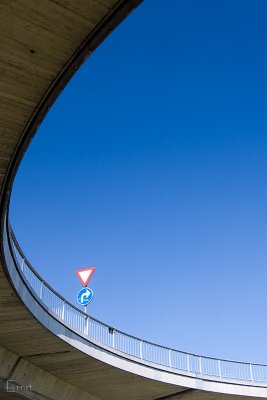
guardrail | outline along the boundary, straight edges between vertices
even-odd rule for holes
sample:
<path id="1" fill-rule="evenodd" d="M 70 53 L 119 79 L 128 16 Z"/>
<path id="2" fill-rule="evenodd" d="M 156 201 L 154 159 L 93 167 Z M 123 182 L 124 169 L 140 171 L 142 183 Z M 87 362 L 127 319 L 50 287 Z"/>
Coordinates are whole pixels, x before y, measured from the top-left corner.
<path id="1" fill-rule="evenodd" d="M 19 245 L 10 226 L 8 228 L 10 248 L 12 254 L 17 268 L 22 275 L 27 286 L 42 303 L 52 315 L 71 328 L 96 341 L 111 348 L 136 358 L 140 360 L 159 365 L 165 369 L 182 374 L 194 375 L 200 378 L 207 378 L 220 381 L 234 380 L 244 384 L 257 385 L 267 383 L 267 365 L 246 363 L 207 357 L 184 352 L 158 345 L 127 334 L 103 323 L 83 312 L 65 299 L 59 294 L 48 284 L 47 284 L 31 265 L 24 255 Z"/>

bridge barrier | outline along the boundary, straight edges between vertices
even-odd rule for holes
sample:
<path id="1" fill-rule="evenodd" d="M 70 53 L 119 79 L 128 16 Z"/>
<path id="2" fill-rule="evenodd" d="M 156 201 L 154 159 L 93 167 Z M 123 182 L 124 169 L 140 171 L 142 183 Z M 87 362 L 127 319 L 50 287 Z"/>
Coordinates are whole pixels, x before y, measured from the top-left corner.
<path id="1" fill-rule="evenodd" d="M 170 369 L 174 372 L 192 375 L 193 374 L 200 378 L 212 378 L 217 381 L 237 381 L 240 383 L 252 385 L 267 384 L 267 365 L 239 362 L 202 356 L 173 349 L 152 343 L 130 335 L 114 328 L 96 319 L 77 308 L 65 299 L 58 293 L 46 282 L 43 279 L 31 265 L 23 253 L 9 224 L 8 225 L 8 233 L 11 252 L 13 256 L 17 270 L 20 272 L 27 286 L 44 305 L 49 313 L 55 316 L 64 324 L 88 337 L 88 340 L 92 339 L 99 343 L 143 361 L 155 364 L 160 366 L 164 369 Z"/>

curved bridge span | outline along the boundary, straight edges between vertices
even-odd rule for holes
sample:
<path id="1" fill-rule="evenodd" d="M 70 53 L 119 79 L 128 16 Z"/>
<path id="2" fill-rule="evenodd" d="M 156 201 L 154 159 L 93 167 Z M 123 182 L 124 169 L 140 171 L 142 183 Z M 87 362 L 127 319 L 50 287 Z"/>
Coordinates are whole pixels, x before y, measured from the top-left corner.
<path id="1" fill-rule="evenodd" d="M 7 223 L 6 229 L 8 248 L 13 262 L 8 265 L 10 275 L 14 274 L 18 274 L 23 282 L 27 289 L 39 304 L 55 319 L 83 338 L 119 355 L 139 363 L 143 363 L 152 367 L 177 374 L 182 375 L 220 382 L 236 383 L 240 385 L 257 385 L 267 386 L 267 365 L 238 362 L 202 356 L 184 352 L 155 344 L 133 336 L 118 330 L 92 317 L 79 309 L 66 300 L 49 285 L 42 278 L 31 265 L 23 253 L 11 228 Z"/>
<path id="2" fill-rule="evenodd" d="M 51 105 L 73 74 L 85 59 L 118 24 L 139 4 L 142 0 L 75 0 L 19 0 L 9 1 L 5 0 L 0 3 L 0 28 L 1 32 L 0 51 L 0 155 L 1 215 L 0 310 L 0 399 L 77 399 L 142 400 L 179 399 L 199 400 L 267 398 L 267 366 L 208 358 L 159 346 L 121 332 L 85 314 L 69 303 L 51 288 L 33 269 L 21 250 L 9 225 L 8 216 L 8 207 L 13 180 L 20 161 L 39 125 Z"/>

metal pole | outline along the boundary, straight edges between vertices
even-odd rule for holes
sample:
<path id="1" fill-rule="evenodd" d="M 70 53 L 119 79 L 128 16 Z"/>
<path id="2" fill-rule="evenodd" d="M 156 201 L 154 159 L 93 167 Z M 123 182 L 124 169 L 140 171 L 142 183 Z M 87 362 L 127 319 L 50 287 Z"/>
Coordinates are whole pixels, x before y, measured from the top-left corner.
<path id="1" fill-rule="evenodd" d="M 222 376 L 221 369 L 221 361 L 219 358 L 218 363 L 219 378 L 223 377 Z"/>
<path id="2" fill-rule="evenodd" d="M 25 260 L 26 259 L 22 258 L 21 269 L 24 274 L 24 266 Z"/>
<path id="3" fill-rule="evenodd" d="M 189 360 L 190 362 L 189 358 L 189 354 L 187 354 L 187 371 L 190 372 L 190 363 Z"/>
<path id="4" fill-rule="evenodd" d="M 142 343 L 143 343 L 141 339 L 140 342 L 140 359 L 143 359 L 143 350 Z"/>
<path id="5" fill-rule="evenodd" d="M 40 293 L 40 300 L 42 300 L 43 294 L 43 281 L 41 282 Z"/>
<path id="6" fill-rule="evenodd" d="M 169 367 L 171 368 L 172 367 L 171 356 L 171 349 L 169 349 Z"/>
<path id="7" fill-rule="evenodd" d="M 252 364 L 250 364 L 250 376 L 252 384 L 254 381 L 253 372 L 252 368 Z"/>
<path id="8" fill-rule="evenodd" d="M 89 318 L 87 315 L 85 318 L 85 323 L 84 332 L 88 337 L 89 333 Z"/>
<path id="9" fill-rule="evenodd" d="M 202 376 L 202 357 L 199 357 L 199 372 Z"/>
<path id="10" fill-rule="evenodd" d="M 65 301 L 63 301 L 62 306 L 62 310 L 61 319 L 64 320 L 65 308 Z"/>
<path id="11" fill-rule="evenodd" d="M 88 336 L 88 318 L 86 314 L 84 317 L 84 334 L 87 334 Z M 84 306 L 84 313 L 87 314 L 87 306 Z"/>
<path id="12" fill-rule="evenodd" d="M 112 347 L 115 348 L 115 329 L 113 329 L 112 332 Z"/>

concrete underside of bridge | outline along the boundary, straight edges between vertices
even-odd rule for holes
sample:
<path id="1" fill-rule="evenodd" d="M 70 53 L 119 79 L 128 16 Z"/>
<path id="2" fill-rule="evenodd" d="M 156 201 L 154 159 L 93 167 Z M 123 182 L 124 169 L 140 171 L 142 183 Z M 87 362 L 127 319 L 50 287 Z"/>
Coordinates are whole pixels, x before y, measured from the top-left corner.
<path id="1" fill-rule="evenodd" d="M 8 202 L 13 180 L 19 163 L 39 125 L 50 107 L 75 71 L 87 57 L 102 41 L 141 1 L 92 0 L 0 0 L 0 72 L 0 172 L 1 206 L 1 234 L 3 230 L 3 218 Z M 0 291 L 0 399 L 55 399 L 60 400 L 85 399 L 131 400 L 182 399 L 236 399 L 240 396 L 217 394 L 165 383 L 127 372 L 91 357 L 62 340 L 47 329 L 29 312 L 14 289 L 6 269 L 1 236 Z"/>

